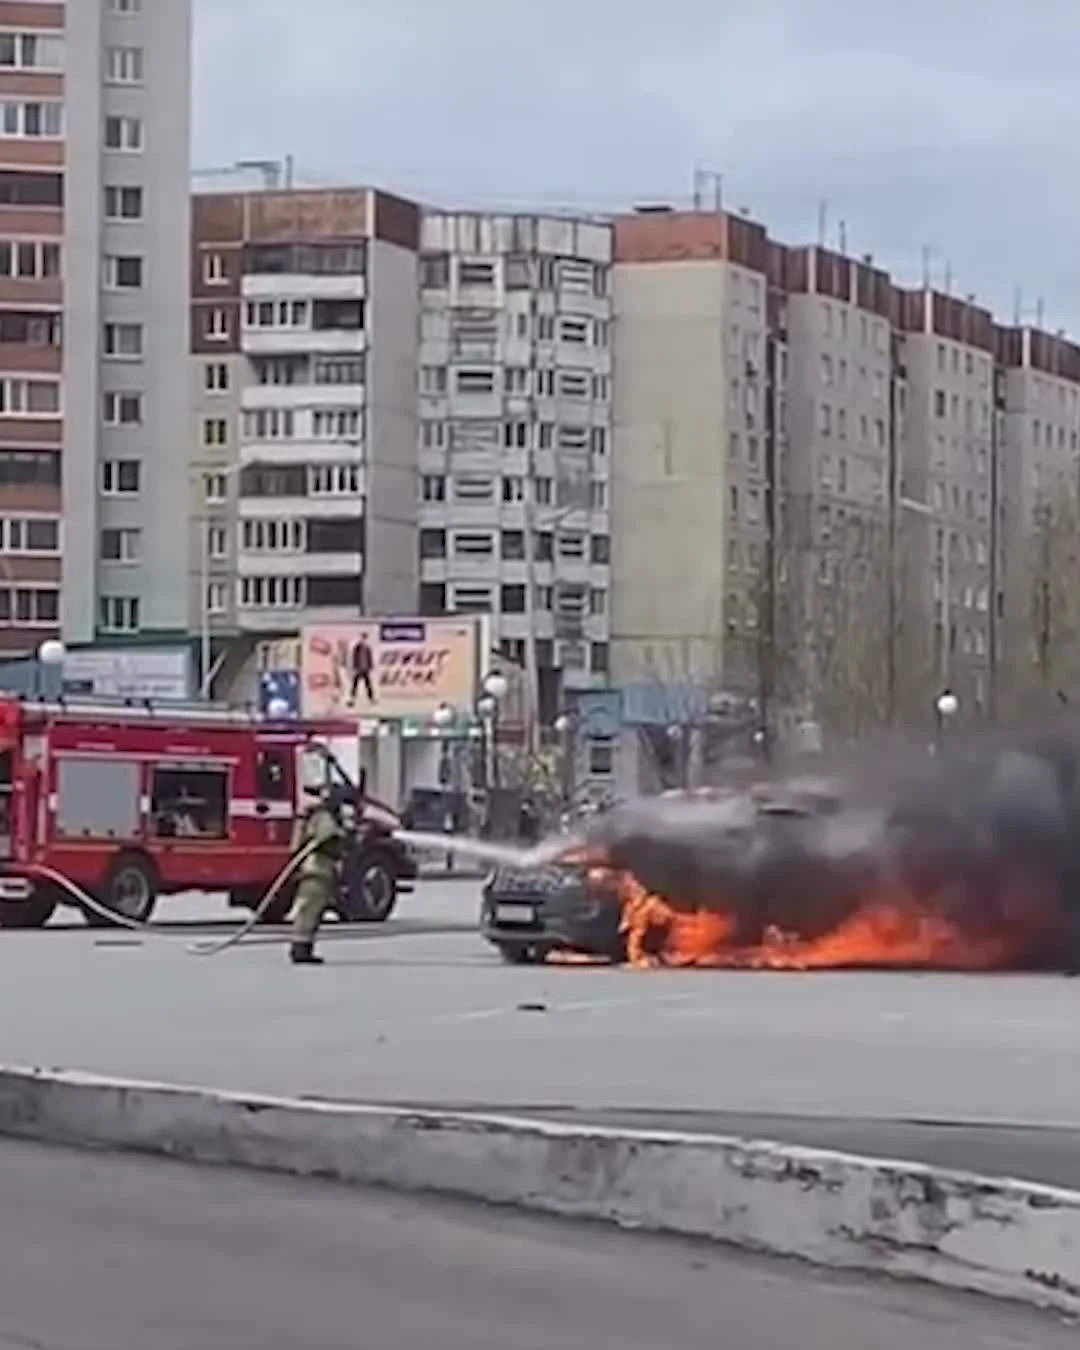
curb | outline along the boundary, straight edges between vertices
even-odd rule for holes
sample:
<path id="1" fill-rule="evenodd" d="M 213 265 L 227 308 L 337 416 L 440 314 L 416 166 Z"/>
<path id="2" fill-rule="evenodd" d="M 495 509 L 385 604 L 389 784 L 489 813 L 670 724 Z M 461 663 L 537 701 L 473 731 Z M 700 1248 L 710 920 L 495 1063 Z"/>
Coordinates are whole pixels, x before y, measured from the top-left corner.
<path id="1" fill-rule="evenodd" d="M 0 1068 L 0 1136 L 121 1150 L 418 1192 L 434 1192 L 649 1231 L 709 1239 L 753 1251 L 799 1257 L 823 1266 L 888 1274 L 1016 1300 L 1080 1316 L 1080 1192 L 757 1140 L 571 1125 L 499 1116 L 303 1101 L 32 1069 Z"/>

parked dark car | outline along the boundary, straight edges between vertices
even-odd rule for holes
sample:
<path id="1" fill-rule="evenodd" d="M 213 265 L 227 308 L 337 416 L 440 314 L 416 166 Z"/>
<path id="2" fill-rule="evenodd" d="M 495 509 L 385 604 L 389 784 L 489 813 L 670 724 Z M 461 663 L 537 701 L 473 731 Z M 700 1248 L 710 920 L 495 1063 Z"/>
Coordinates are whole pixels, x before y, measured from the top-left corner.
<path id="1" fill-rule="evenodd" d="M 501 867 L 492 872 L 483 885 L 480 921 L 481 935 L 499 951 L 504 960 L 514 964 L 541 963 L 552 951 L 565 951 L 600 957 L 619 963 L 625 959 L 625 941 L 620 929 L 621 914 L 617 898 L 609 884 L 589 877 L 589 869 L 581 862 L 559 861 L 531 869 Z"/>

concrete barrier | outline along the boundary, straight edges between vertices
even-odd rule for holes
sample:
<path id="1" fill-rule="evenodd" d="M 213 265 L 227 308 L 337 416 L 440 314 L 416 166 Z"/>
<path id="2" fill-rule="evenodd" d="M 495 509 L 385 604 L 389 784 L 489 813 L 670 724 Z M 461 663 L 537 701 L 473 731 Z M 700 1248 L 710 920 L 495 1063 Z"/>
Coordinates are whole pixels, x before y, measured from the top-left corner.
<path id="1" fill-rule="evenodd" d="M 96 1077 L 82 1073 L 0 1068 L 0 1135 L 74 1145 L 88 1145 L 420 1192 L 435 1192 L 652 1231 L 707 1238 L 751 1250 L 801 1257 L 825 1266 L 887 1273 L 992 1294 L 1080 1315 L 1080 1192 L 755 1140 L 562 1124 L 499 1116 L 290 1100 Z"/>

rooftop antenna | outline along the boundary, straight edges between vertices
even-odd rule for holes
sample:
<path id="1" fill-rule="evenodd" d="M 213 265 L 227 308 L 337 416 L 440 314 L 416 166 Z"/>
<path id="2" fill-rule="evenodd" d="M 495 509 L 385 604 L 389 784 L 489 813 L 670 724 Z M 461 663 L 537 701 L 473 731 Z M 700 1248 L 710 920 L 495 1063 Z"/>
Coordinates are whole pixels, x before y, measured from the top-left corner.
<path id="1" fill-rule="evenodd" d="M 824 247 L 826 243 L 827 228 L 828 220 L 828 202 L 824 199 L 819 202 L 818 209 L 818 243 L 819 247 Z"/>
<path id="2" fill-rule="evenodd" d="M 922 269 L 922 285 L 924 290 L 929 290 L 931 285 L 931 250 L 929 245 L 924 244 L 921 249 Z"/>
<path id="3" fill-rule="evenodd" d="M 693 172 L 693 208 L 695 212 L 699 212 L 703 209 L 704 197 L 704 184 L 706 176 L 704 170 L 699 166 L 695 165 Z"/>
<path id="4" fill-rule="evenodd" d="M 1023 295 L 1022 288 L 1017 284 L 1014 289 L 1013 320 L 1014 327 L 1020 327 L 1021 325 L 1023 306 Z"/>
<path id="5" fill-rule="evenodd" d="M 847 229 L 845 221 L 840 220 L 838 226 L 838 247 L 840 254 L 846 256 L 847 252 Z"/>
<path id="6" fill-rule="evenodd" d="M 1043 299 L 1039 298 L 1036 304 L 1035 315 L 1035 328 L 1041 331 L 1043 327 L 1045 312 L 1045 303 Z"/>
<path id="7" fill-rule="evenodd" d="M 947 260 L 944 265 L 943 282 L 943 288 L 946 296 L 951 296 L 952 292 L 953 279 L 951 265 Z"/>

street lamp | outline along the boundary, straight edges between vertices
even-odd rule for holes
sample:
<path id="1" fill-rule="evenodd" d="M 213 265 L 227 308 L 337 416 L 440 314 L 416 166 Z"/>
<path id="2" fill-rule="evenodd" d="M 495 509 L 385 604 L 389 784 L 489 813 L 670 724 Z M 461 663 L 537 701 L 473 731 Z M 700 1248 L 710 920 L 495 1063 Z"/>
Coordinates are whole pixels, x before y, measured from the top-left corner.
<path id="1" fill-rule="evenodd" d="M 44 693 L 50 693 L 42 677 L 43 671 L 61 668 L 66 658 L 66 648 L 63 642 L 56 638 L 50 638 L 42 641 L 37 648 L 33 671 L 33 691 L 35 697 L 39 697 Z"/>
<path id="2" fill-rule="evenodd" d="M 938 696 L 935 702 L 935 710 L 938 736 L 939 740 L 943 737 L 948 723 L 955 716 L 959 709 L 959 701 L 957 697 L 950 689 L 946 688 Z"/>
<path id="3" fill-rule="evenodd" d="M 440 731 L 444 730 L 450 726 L 454 719 L 454 713 L 452 708 L 446 703 L 441 703 L 434 711 L 432 715 L 432 720 L 434 724 Z"/>
<path id="4" fill-rule="evenodd" d="M 495 701 L 496 706 L 506 695 L 509 687 L 507 677 L 498 671 L 492 671 L 483 679 L 483 687 L 485 694 Z"/>
<path id="5" fill-rule="evenodd" d="M 564 712 L 555 717 L 554 728 L 559 737 L 560 790 L 563 801 L 563 809 L 568 811 L 574 798 L 575 778 L 575 750 L 573 733 L 574 721 L 570 714 Z"/>

